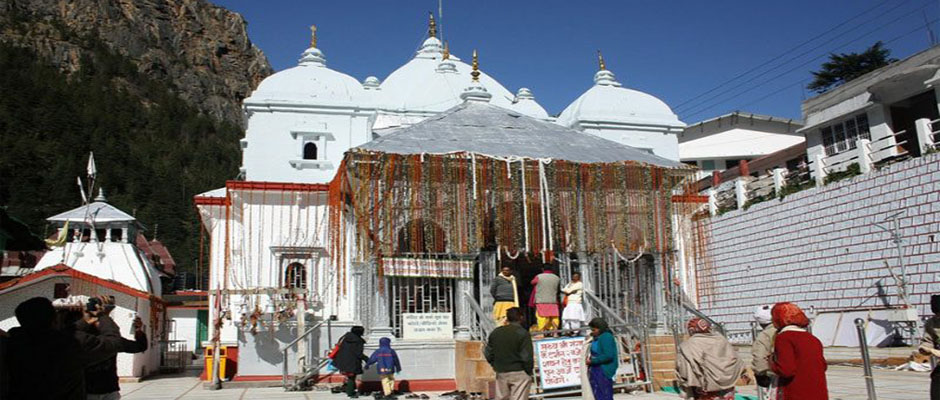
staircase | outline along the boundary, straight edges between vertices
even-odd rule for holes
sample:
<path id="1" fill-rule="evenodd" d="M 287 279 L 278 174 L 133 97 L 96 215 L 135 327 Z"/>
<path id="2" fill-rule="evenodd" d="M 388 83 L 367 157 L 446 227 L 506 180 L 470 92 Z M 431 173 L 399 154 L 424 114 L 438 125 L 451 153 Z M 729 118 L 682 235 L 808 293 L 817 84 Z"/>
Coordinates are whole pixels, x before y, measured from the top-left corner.
<path id="1" fill-rule="evenodd" d="M 486 360 L 483 353 L 485 345 L 482 341 L 458 341 L 456 344 L 456 352 L 455 356 L 456 366 L 456 374 L 455 378 L 458 390 L 469 392 L 477 392 L 488 393 L 491 383 L 495 382 L 495 373 Z"/>
<path id="2" fill-rule="evenodd" d="M 296 391 L 309 390 L 313 383 L 329 378 L 333 373 L 331 372 L 324 374 L 322 372 L 330 360 L 326 358 L 314 357 L 309 363 L 305 361 L 299 371 L 295 373 L 289 372 L 288 352 L 290 348 L 302 340 L 305 340 L 310 337 L 312 333 L 319 330 L 324 323 L 321 321 L 310 328 L 291 342 L 282 348 L 283 362 L 282 385 L 286 391 Z"/>

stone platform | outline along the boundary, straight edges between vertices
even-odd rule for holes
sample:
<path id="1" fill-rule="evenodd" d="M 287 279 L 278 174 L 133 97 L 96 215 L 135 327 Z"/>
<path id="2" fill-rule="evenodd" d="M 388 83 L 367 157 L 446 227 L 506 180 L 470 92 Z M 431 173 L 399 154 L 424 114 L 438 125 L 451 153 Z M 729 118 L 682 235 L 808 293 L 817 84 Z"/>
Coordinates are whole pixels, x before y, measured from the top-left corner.
<path id="1" fill-rule="evenodd" d="M 331 394 L 327 391 L 297 392 L 285 392 L 279 388 L 254 388 L 224 389 L 216 391 L 205 390 L 200 382 L 193 374 L 188 375 L 162 376 L 135 383 L 122 383 L 122 400 L 189 399 L 326 399 L 341 400 L 346 396 Z M 875 369 L 874 374 L 878 398 L 882 400 L 911 400 L 928 398 L 929 373 Z M 831 400 L 862 400 L 867 398 L 861 368 L 841 366 L 830 366 L 828 372 L 830 395 Z M 618 394 L 615 399 L 679 399 L 678 395 L 658 392 L 650 394 L 645 393 L 636 395 Z M 741 387 L 739 393 L 754 395 L 753 387 Z M 439 398 L 435 392 L 427 392 L 431 399 Z"/>

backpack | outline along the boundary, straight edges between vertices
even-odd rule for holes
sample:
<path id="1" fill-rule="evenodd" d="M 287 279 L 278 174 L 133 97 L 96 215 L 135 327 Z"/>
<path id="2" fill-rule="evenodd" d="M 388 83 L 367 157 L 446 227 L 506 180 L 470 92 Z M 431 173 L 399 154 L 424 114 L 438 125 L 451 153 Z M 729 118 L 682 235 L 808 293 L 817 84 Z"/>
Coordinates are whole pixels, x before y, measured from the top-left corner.
<path id="1" fill-rule="evenodd" d="M 336 355 L 337 355 L 341 347 L 342 341 L 343 343 L 343 338 L 341 338 L 335 345 L 329 353 L 328 352 L 327 358 L 332 359 L 334 359 Z"/>

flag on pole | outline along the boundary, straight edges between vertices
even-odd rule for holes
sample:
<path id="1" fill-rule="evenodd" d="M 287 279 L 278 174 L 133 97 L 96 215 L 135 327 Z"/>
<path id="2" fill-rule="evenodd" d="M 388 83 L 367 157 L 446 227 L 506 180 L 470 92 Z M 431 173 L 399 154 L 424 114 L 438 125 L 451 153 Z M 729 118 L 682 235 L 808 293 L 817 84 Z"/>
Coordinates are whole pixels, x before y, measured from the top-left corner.
<path id="1" fill-rule="evenodd" d="M 93 152 L 90 152 L 88 164 L 87 169 L 87 173 L 88 177 L 93 178 L 91 179 L 95 178 L 97 171 L 95 163 L 94 158 Z"/>
<path id="2" fill-rule="evenodd" d="M 75 177 L 77 178 L 77 182 L 80 189 L 80 193 L 82 198 L 82 204 L 87 204 L 88 202 L 87 196 L 81 179 L 80 177 Z"/>

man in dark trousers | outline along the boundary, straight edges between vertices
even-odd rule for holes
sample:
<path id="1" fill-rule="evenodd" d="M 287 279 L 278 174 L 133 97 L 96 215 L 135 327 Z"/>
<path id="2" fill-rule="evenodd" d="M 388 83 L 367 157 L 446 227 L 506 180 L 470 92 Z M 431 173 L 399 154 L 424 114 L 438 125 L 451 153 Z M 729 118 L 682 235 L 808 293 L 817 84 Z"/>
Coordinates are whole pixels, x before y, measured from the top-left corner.
<path id="1" fill-rule="evenodd" d="M 117 325 L 103 312 L 103 306 L 93 311 L 85 310 L 81 319 L 75 324 L 65 324 L 60 330 L 53 327 L 56 312 L 50 300 L 42 297 L 36 297 L 25 301 L 16 307 L 15 314 L 20 326 L 10 330 L 4 362 L 9 375 L 10 385 L 9 398 L 14 399 L 67 399 L 84 400 L 86 396 L 84 369 L 88 366 L 112 358 L 123 346 Z M 91 325 L 97 328 L 98 335 L 88 334 Z"/>
<path id="2" fill-rule="evenodd" d="M 369 359 L 364 353 L 364 347 L 365 341 L 363 337 L 365 331 L 363 326 L 355 326 L 340 339 L 338 344 L 339 348 L 333 360 L 333 365 L 347 378 L 345 386 L 347 395 L 351 398 L 357 398 L 356 377 L 363 373 L 363 362 L 367 362 Z"/>
<path id="3" fill-rule="evenodd" d="M 936 357 L 940 357 L 940 295 L 931 295 L 931 309 L 934 316 L 927 320 L 924 326 L 925 332 L 918 350 L 922 354 Z M 931 373 L 930 400 L 940 400 L 940 367 L 936 367 Z"/>
<path id="4" fill-rule="evenodd" d="M 85 377 L 87 400 L 116 400 L 120 399 L 120 394 L 119 377 L 117 371 L 117 356 L 116 354 L 109 359 L 92 365 L 85 369 Z M 148 342 L 147 337 L 144 331 L 144 326 L 141 319 L 136 317 L 133 324 L 135 340 L 133 341 L 122 338 L 122 347 L 120 352 L 127 353 L 140 353 L 146 351 L 148 347 Z M 93 329 L 87 333 L 98 334 L 97 330 Z"/>
<path id="5" fill-rule="evenodd" d="M 513 400 L 528 399 L 532 379 L 531 375 L 534 367 L 533 346 L 529 333 L 523 326 L 523 315 L 521 309 L 516 307 L 506 310 L 507 325 L 496 328 L 489 336 L 485 352 L 485 357 L 496 373 L 496 400 Z"/>

